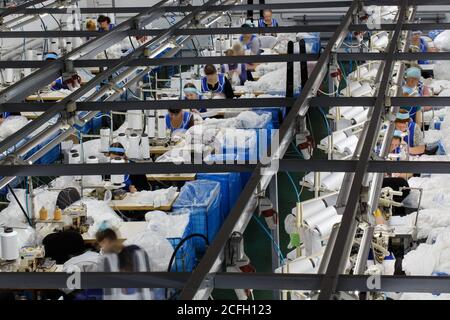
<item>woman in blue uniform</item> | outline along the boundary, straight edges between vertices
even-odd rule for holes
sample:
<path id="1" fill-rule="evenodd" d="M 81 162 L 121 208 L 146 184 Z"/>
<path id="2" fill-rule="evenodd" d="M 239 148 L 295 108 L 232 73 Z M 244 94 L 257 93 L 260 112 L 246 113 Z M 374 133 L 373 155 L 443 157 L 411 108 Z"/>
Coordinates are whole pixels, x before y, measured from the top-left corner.
<path id="1" fill-rule="evenodd" d="M 112 30 L 115 26 L 115 25 L 111 23 L 111 19 L 108 16 L 100 15 L 97 20 L 97 21 L 99 25 L 98 31 L 108 31 Z"/>
<path id="2" fill-rule="evenodd" d="M 410 119 L 410 114 L 405 110 L 401 110 L 397 114 L 395 122 L 395 129 L 403 133 L 408 133 L 404 138 L 404 142 L 409 145 L 408 151 L 410 155 L 420 155 L 425 153 L 426 147 L 424 143 L 422 132 L 418 125 Z"/>
<path id="3" fill-rule="evenodd" d="M 232 64 L 222 64 L 221 67 L 221 73 L 223 74 L 227 74 L 229 79 L 233 79 L 233 76 L 237 75 L 238 76 L 240 81 L 240 85 L 244 85 L 247 80 L 247 71 L 246 64 L 234 63 Z M 229 49 L 225 51 L 225 56 L 237 56 L 237 55 L 233 49 Z"/>
<path id="4" fill-rule="evenodd" d="M 255 55 L 259 55 L 261 52 L 261 45 L 259 37 L 255 34 L 254 34 L 250 32 L 242 35 L 241 35 L 239 39 L 242 46 L 244 50 L 250 50 L 251 54 Z M 242 25 L 242 28 L 252 28 L 251 24 L 245 23 L 247 24 Z"/>
<path id="5" fill-rule="evenodd" d="M 166 128 L 170 130 L 172 132 L 170 133 L 177 132 L 184 132 L 186 131 L 194 125 L 194 121 L 192 113 L 188 111 L 184 111 L 179 109 L 170 109 L 169 108 L 168 113 L 166 116 Z"/>
<path id="6" fill-rule="evenodd" d="M 264 10 L 263 11 L 263 17 L 260 18 L 258 24 L 259 27 L 277 27 L 279 26 L 278 21 L 274 18 L 273 17 L 273 13 L 271 9 L 266 9 Z"/>
<path id="7" fill-rule="evenodd" d="M 204 70 L 205 75 L 202 79 L 202 93 L 210 95 L 212 99 L 217 96 L 222 98 L 233 99 L 234 97 L 234 93 L 231 84 L 224 74 L 218 74 L 216 67 L 213 65 L 205 65 Z"/>
<path id="8" fill-rule="evenodd" d="M 203 100 L 204 98 L 195 85 L 196 84 L 190 83 L 186 83 L 183 89 L 184 97 L 185 100 Z M 207 108 L 194 108 L 190 110 L 193 112 L 200 113 L 207 112 Z"/>
<path id="9" fill-rule="evenodd" d="M 422 96 L 430 96 L 431 94 L 429 90 L 421 81 L 421 70 L 416 67 L 412 67 L 407 69 L 405 83 L 403 87 L 403 96 L 407 97 Z M 401 109 L 409 112 L 412 120 L 420 126 L 421 128 L 422 124 L 422 114 L 420 111 L 422 106 L 409 106 L 407 107 L 401 107 Z M 425 107 L 424 109 L 426 110 L 429 108 Z"/>
<path id="10" fill-rule="evenodd" d="M 152 189 L 147 179 L 146 175 L 125 175 L 125 185 L 124 189 L 132 193 L 139 191 L 149 191 Z M 121 143 L 114 143 L 110 145 L 108 156 L 112 159 L 118 158 L 128 160 L 125 153 L 125 149 Z"/>

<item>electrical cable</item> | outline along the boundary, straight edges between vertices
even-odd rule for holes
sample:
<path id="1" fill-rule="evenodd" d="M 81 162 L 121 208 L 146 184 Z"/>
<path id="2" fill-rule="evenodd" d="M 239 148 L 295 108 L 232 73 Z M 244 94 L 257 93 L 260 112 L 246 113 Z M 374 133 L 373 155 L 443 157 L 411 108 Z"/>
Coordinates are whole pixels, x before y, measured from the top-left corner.
<path id="1" fill-rule="evenodd" d="M 27 214 L 22 204 L 18 199 L 14 191 L 10 185 L 9 183 L 7 186 L 12 195 L 22 211 L 27 221 L 30 226 L 31 227 L 32 227 L 32 223 L 30 218 Z"/>
<path id="2" fill-rule="evenodd" d="M 321 114 L 322 115 L 327 128 L 328 135 L 331 135 L 332 134 L 331 129 L 329 125 L 329 123 L 325 113 L 322 108 L 323 107 L 319 107 L 319 110 Z"/>
<path id="3" fill-rule="evenodd" d="M 176 255 L 178 251 L 182 246 L 185 242 L 195 237 L 199 237 L 203 239 L 205 242 L 208 247 L 210 244 L 208 239 L 205 235 L 196 233 L 197 234 L 191 234 L 182 239 L 176 247 L 170 259 L 168 266 L 167 272 L 171 272 L 173 263 L 176 257 Z M 165 288 L 165 295 L 168 300 L 171 300 L 178 292 L 178 290 L 174 290 L 176 291 L 169 297 L 168 296 L 168 292 L 169 288 Z"/>
<path id="4" fill-rule="evenodd" d="M 295 194 L 296 192 L 297 202 L 300 202 L 300 194 L 298 190 L 297 186 L 294 181 L 292 177 L 289 172 L 285 172 L 288 177 L 294 188 Z"/>
<path id="5" fill-rule="evenodd" d="M 252 215 L 252 219 L 253 217 L 259 225 L 267 235 L 273 243 L 276 250 L 282 263 L 284 263 L 285 259 L 285 258 L 279 246 L 274 239 L 270 232 L 264 224 L 254 215 Z"/>

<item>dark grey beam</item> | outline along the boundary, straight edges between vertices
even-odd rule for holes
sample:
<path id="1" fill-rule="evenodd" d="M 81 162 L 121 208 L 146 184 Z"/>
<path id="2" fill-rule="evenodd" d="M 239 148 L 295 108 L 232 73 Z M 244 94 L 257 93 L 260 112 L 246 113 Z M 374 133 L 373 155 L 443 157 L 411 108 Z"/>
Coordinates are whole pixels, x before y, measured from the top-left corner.
<path id="1" fill-rule="evenodd" d="M 215 109 L 230 108 L 245 108 L 256 107 L 260 108 L 283 107 L 288 107 L 292 105 L 295 100 L 292 98 L 242 98 L 244 99 L 216 100 L 164 100 L 142 101 L 118 101 L 96 102 L 76 102 L 77 111 L 115 111 L 138 110 L 156 110 L 200 108 Z M 53 103 L 40 103 L 31 102 L 29 103 L 8 103 L 0 105 L 0 112 L 31 112 L 46 111 L 55 104 Z"/>
<path id="2" fill-rule="evenodd" d="M 256 107 L 260 108 L 281 107 L 291 107 L 294 102 L 294 98 L 242 98 L 244 99 L 222 100 L 167 100 L 145 101 L 119 101 L 97 102 L 76 102 L 77 111 L 115 111 L 138 110 L 157 110 L 178 109 L 197 108 L 220 109 L 247 108 Z M 344 107 L 363 106 L 371 108 L 376 98 L 368 97 L 333 97 L 319 96 L 311 99 L 310 107 L 314 108 L 321 107 L 331 107 L 335 106 Z M 450 96 L 448 97 L 391 97 L 391 106 L 404 106 L 419 105 L 445 107 L 450 106 Z M 56 103 L 23 102 L 21 103 L 5 103 L 0 105 L 0 112 L 43 112 L 56 105 Z"/>
<path id="3" fill-rule="evenodd" d="M 320 54 L 283 54 L 281 55 L 238 56 L 193 57 L 167 58 L 157 58 L 151 59 L 142 57 L 133 59 L 127 62 L 125 66 L 162 66 L 185 65 L 221 64 L 234 63 L 266 63 L 287 62 L 310 61 L 318 61 Z M 394 54 L 394 60 L 423 60 L 446 61 L 450 60 L 450 52 L 429 52 L 425 53 L 398 53 Z M 336 56 L 338 61 L 384 61 L 387 55 L 383 53 L 338 53 Z M 74 68 L 99 67 L 109 68 L 124 60 L 122 59 L 82 59 L 73 61 Z M 34 60 L 23 60 L 21 61 L 0 61 L 0 68 L 41 68 L 54 64 L 54 62 Z M 61 68 L 63 62 L 60 62 L 55 68 Z"/>
<path id="4" fill-rule="evenodd" d="M 123 164 L 112 164 L 108 163 L 98 164 L 57 164 L 43 165 L 39 164 L 27 165 L 0 165 L 0 176 L 59 176 L 92 175 L 99 174 L 103 175 L 118 174 L 159 174 L 188 173 L 212 173 L 235 172 L 252 172 L 260 164 L 248 162 L 215 163 L 213 164 L 208 163 L 194 164 L 190 163 L 182 164 L 177 164 L 169 162 L 135 162 Z M 367 172 L 386 173 L 430 173 L 450 174 L 450 162 L 438 161 L 377 161 L 373 160 L 368 162 L 367 168 Z M 310 172 L 314 171 L 319 172 L 354 172 L 357 168 L 358 161 L 354 160 L 306 160 L 284 159 L 279 161 L 279 171 L 284 172 Z"/>
<path id="5" fill-rule="evenodd" d="M 378 136 L 381 119 L 384 113 L 385 99 L 386 94 L 389 88 L 389 82 L 394 64 L 394 55 L 397 49 L 402 30 L 402 26 L 405 21 L 406 15 L 408 8 L 408 0 L 402 0 L 399 8 L 399 12 L 395 30 L 387 50 L 388 56 L 383 68 L 382 76 L 372 115 L 366 130 L 365 138 L 354 175 L 352 180 L 339 229 L 336 239 L 321 287 L 319 299 L 324 300 L 330 300 L 336 291 L 339 275 L 344 272 L 340 271 L 345 266 L 345 262 L 349 258 L 343 253 L 347 252 L 353 240 L 354 233 L 351 231 L 355 229 L 357 211 L 360 199 L 360 195 L 363 182 L 366 175 L 371 155 Z"/>
<path id="6" fill-rule="evenodd" d="M 320 289 L 320 283 L 324 276 L 319 274 L 282 274 L 260 273 L 218 273 L 214 275 L 213 287 L 217 289 L 240 289 L 251 288 L 257 290 L 299 290 L 314 291 Z M 80 284 L 82 289 L 113 288 L 166 288 L 181 289 L 188 279 L 191 273 L 177 272 L 134 272 L 102 272 L 90 273 L 81 273 Z M 397 292 L 450 293 L 450 277 L 446 276 L 439 277 L 433 276 L 381 276 L 379 289 L 369 289 L 367 285 L 370 276 L 364 275 L 341 275 L 336 289 L 340 291 L 379 292 Z M 67 287 L 67 282 L 71 274 L 60 272 L 44 273 L 2 272 L 0 276 L 0 289 L 59 289 Z"/>

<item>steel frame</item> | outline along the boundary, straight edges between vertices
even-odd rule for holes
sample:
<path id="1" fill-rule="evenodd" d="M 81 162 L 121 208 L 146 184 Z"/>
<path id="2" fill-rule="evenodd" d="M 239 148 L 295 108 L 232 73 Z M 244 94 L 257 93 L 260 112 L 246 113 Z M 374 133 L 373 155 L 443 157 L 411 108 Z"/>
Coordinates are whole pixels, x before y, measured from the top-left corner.
<path id="1" fill-rule="evenodd" d="M 43 65 L 33 61 L 17 62 L 0 62 L 0 68 L 42 67 L 27 78 L 0 93 L 0 111 L 45 111 L 44 115 L 0 144 L 0 152 L 5 151 L 56 115 L 64 112 L 68 103 L 75 103 L 76 111 L 185 108 L 187 103 L 181 101 L 173 102 L 108 102 L 108 106 L 101 102 L 75 102 L 87 91 L 119 69 L 128 66 L 213 63 L 219 60 L 212 58 L 140 59 L 141 49 L 124 59 L 106 62 L 109 69 L 97 76 L 83 88 L 61 102 L 52 104 L 29 104 L 21 102 L 28 94 L 38 89 L 40 84 L 50 82 L 64 72 L 69 58 L 75 67 L 106 64 L 103 60 L 79 60 L 80 56 L 89 56 L 120 38 L 134 33 L 155 35 L 157 40 L 174 35 L 196 35 L 207 34 L 207 30 L 197 29 L 181 29 L 191 17 L 200 12 L 257 10 L 266 8 L 277 9 L 322 8 L 329 7 L 349 7 L 345 17 L 335 31 L 323 53 L 319 56 L 311 55 L 287 55 L 275 57 L 252 57 L 252 61 L 294 61 L 317 60 L 317 66 L 297 99 L 246 99 L 211 103 L 207 108 L 255 106 L 267 107 L 275 105 L 290 107 L 290 111 L 280 130 L 280 146 L 271 157 L 272 161 L 279 161 L 279 170 L 266 172 L 267 166 L 260 164 L 207 164 L 137 163 L 110 165 L 18 165 L 0 164 L 0 176 L 23 176 L 140 173 L 236 172 L 251 171 L 252 175 L 236 204 L 200 263 L 193 273 L 117 273 L 83 274 L 83 287 L 127 287 L 132 280 L 134 287 L 166 287 L 182 289 L 181 299 L 195 299 L 207 297 L 213 288 L 249 288 L 273 290 L 320 290 L 319 299 L 330 299 L 336 291 L 367 291 L 367 276 L 343 275 L 341 266 L 345 256 L 356 221 L 362 183 L 368 172 L 450 173 L 450 162 L 394 162 L 371 160 L 371 151 L 377 137 L 380 120 L 386 106 L 416 105 L 449 106 L 450 97 L 410 98 L 394 97 L 387 99 L 385 95 L 394 60 L 429 59 L 450 60 L 449 54 L 414 54 L 397 52 L 397 41 L 402 30 L 429 29 L 442 27 L 448 29 L 449 24 L 425 24 L 423 28 L 418 24 L 405 23 L 403 17 L 408 7 L 416 5 L 447 5 L 447 0 L 430 0 L 423 4 L 418 0 L 384 1 L 364 1 L 364 4 L 399 5 L 400 13 L 397 23 L 381 26 L 387 30 L 393 31 L 393 38 L 386 54 L 358 53 L 353 54 L 337 53 L 346 33 L 350 30 L 364 30 L 365 26 L 353 25 L 352 19 L 362 3 L 358 0 L 343 2 L 322 2 L 256 5 L 241 5 L 209 6 L 218 1 L 210 0 L 206 5 L 197 7 L 173 7 L 145 8 L 145 12 L 128 20 L 112 31 L 99 36 L 68 55 L 53 63 Z M 219 274 L 223 249 L 233 231 L 245 229 L 257 205 L 259 196 L 264 193 L 277 171 L 301 172 L 330 171 L 354 173 L 341 224 L 332 247 L 327 248 L 331 254 L 325 274 L 313 275 L 288 274 Z M 360 105 L 372 107 L 373 111 L 367 130 L 359 159 L 346 161 L 330 160 L 303 161 L 282 159 L 295 133 L 295 125 L 298 118 L 304 116 L 310 107 L 329 106 L 356 106 Z M 342 98 L 316 97 L 317 90 L 325 75 L 326 67 L 332 57 L 338 60 L 381 60 L 384 64 L 380 86 L 376 97 L 362 98 Z M 449 277 L 382 277 L 381 291 L 426 292 L 450 292 Z M 64 287 L 67 274 L 50 273 L 0 274 L 0 288 L 30 288 Z M 169 11 L 176 12 L 191 12 L 188 16 L 168 30 L 149 31 L 136 29 L 136 19 L 152 19 L 158 14 Z M 30 9 L 23 7 L 20 14 L 53 13 L 63 13 L 54 8 Z M 226 34 L 237 32 L 241 28 L 223 29 L 208 29 L 210 33 Z M 133 12 L 134 8 L 100 8 L 101 12 Z M 246 57 L 226 58 L 221 57 L 220 62 L 248 61 Z M 313 30 L 317 27 L 304 27 L 296 26 L 286 30 Z M 5 37 L 14 37 L 20 34 L 1 34 Z M 91 13 L 88 8 L 82 9 L 81 13 Z M 188 102 L 190 107 L 195 107 L 195 103 Z M 201 101 L 198 105 L 205 106 L 205 101 Z M 325 30 L 331 26 L 321 26 Z M 155 43 L 154 39 L 147 44 Z"/>

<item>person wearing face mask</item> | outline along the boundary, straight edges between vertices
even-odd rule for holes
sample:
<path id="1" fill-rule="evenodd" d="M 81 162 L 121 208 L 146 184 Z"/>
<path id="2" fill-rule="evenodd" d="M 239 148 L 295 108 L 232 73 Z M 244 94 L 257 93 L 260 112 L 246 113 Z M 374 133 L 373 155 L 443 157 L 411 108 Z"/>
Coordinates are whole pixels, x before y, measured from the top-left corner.
<path id="1" fill-rule="evenodd" d="M 432 95 L 429 90 L 421 81 L 421 70 L 416 67 L 412 67 L 406 70 L 406 76 L 405 83 L 402 88 L 404 97 L 428 96 Z M 421 106 L 408 106 L 406 107 L 401 107 L 401 109 L 409 112 L 412 120 L 418 124 L 421 128 L 423 122 L 422 117 Z M 429 109 L 428 107 L 424 107 L 425 111 Z"/>
<path id="2" fill-rule="evenodd" d="M 424 141 L 422 132 L 419 126 L 415 122 L 410 119 L 410 114 L 405 110 L 401 110 L 396 114 L 395 125 L 395 129 L 405 135 L 402 142 L 408 145 L 408 151 L 410 155 L 421 155 L 425 153 L 426 147 Z"/>
<path id="3" fill-rule="evenodd" d="M 152 189 L 147 179 L 146 175 L 125 175 L 125 190 L 133 193 L 139 191 L 151 191 Z M 121 143 L 114 143 L 110 145 L 109 151 L 106 155 L 111 159 L 123 159 L 128 160 L 126 156 L 125 149 Z"/>

